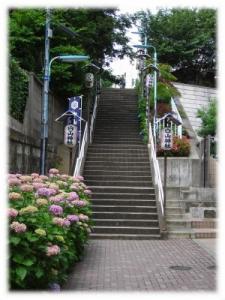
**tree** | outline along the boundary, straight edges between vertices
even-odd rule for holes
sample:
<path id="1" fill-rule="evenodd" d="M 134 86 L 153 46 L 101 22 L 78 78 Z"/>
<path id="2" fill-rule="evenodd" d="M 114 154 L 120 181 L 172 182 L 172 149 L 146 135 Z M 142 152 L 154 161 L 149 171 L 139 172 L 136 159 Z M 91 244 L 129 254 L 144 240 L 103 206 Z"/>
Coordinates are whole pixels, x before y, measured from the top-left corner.
<path id="1" fill-rule="evenodd" d="M 118 57 L 122 58 L 125 54 L 131 55 L 131 50 L 127 45 L 128 39 L 125 34 L 126 29 L 132 25 L 127 15 L 121 15 L 114 9 L 52 9 L 52 21 L 53 37 L 51 41 L 50 53 L 51 57 L 61 54 L 82 54 L 89 55 L 91 60 L 102 68 L 107 67 L 110 61 L 113 57 Z M 12 9 L 9 13 L 9 28 L 10 32 L 9 36 L 11 57 L 15 58 L 23 69 L 34 72 L 41 80 L 43 77 L 43 71 L 45 19 L 46 12 L 42 9 Z M 85 70 L 83 69 L 84 63 L 71 64 L 59 63 L 53 63 L 51 73 L 51 87 L 53 91 L 64 98 L 82 92 L 82 86 Z M 73 37 L 65 33 L 62 28 L 75 32 Z M 105 71 L 102 76 L 107 76 Z M 116 43 L 120 47 L 114 47 Z"/>
<path id="2" fill-rule="evenodd" d="M 208 107 L 206 110 L 205 108 L 201 109 L 198 110 L 197 117 L 201 118 L 202 122 L 201 128 L 198 133 L 199 133 L 200 136 L 204 137 L 208 135 L 214 136 L 216 135 L 217 121 L 217 110 L 216 101 L 214 98 L 214 100 L 210 102 Z"/>
<path id="3" fill-rule="evenodd" d="M 160 62 L 170 64 L 173 68 L 173 73 L 178 79 L 178 81 L 185 83 L 200 84 L 210 86 L 215 86 L 216 42 L 216 11 L 212 9 L 173 9 L 167 10 L 161 9 L 156 14 L 152 14 L 149 10 L 139 12 L 134 16 L 134 20 L 136 23 L 141 22 L 141 26 L 145 31 L 148 38 L 148 42 L 156 47 L 158 56 Z"/>

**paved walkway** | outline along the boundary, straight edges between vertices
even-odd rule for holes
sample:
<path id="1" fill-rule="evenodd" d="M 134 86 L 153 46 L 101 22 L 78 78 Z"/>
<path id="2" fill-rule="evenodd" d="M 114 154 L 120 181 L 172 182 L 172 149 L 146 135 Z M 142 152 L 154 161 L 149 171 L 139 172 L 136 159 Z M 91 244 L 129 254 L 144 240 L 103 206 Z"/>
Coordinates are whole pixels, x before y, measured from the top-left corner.
<path id="1" fill-rule="evenodd" d="M 216 277 L 215 260 L 213 256 L 193 240 L 188 240 L 175 239 L 172 240 L 90 240 L 89 244 L 86 249 L 84 260 L 76 264 L 72 273 L 68 281 L 62 290 L 87 291 L 130 291 L 134 290 L 149 291 L 216 291 Z M 170 268 L 174 266 L 179 268 L 181 266 L 190 267 L 190 270 L 175 270 Z"/>

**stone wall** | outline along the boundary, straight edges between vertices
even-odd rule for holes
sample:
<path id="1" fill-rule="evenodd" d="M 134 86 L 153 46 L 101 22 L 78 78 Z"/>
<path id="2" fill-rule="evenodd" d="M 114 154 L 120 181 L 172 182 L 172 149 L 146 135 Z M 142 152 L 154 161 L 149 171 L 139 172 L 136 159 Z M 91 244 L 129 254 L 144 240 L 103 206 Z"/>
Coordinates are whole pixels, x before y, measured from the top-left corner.
<path id="1" fill-rule="evenodd" d="M 175 188 L 192 187 L 196 187 L 200 186 L 201 182 L 200 165 L 200 160 L 197 158 L 175 157 L 168 157 L 167 160 L 167 187 L 170 188 Z M 164 184 L 164 158 L 159 157 L 156 159 L 158 159 L 160 171 L 162 183 Z"/>
<path id="2" fill-rule="evenodd" d="M 23 172 L 21 173 L 39 172 L 40 145 L 41 127 L 41 113 L 42 91 L 42 84 L 33 73 L 29 73 L 29 94 L 27 99 L 23 123 L 21 123 L 10 117 L 9 122 L 9 166 L 8 168 L 10 172 Z M 63 171 L 68 173 L 64 165 L 64 161 L 68 167 L 69 149 L 63 145 L 63 124 L 55 122 L 55 119 L 65 111 L 66 105 L 66 101 L 61 101 L 64 100 L 53 96 L 50 91 L 49 98 L 49 133 L 47 163 L 47 168 L 54 167 L 60 167 L 59 162 L 59 157 L 61 160 L 61 167 Z"/>

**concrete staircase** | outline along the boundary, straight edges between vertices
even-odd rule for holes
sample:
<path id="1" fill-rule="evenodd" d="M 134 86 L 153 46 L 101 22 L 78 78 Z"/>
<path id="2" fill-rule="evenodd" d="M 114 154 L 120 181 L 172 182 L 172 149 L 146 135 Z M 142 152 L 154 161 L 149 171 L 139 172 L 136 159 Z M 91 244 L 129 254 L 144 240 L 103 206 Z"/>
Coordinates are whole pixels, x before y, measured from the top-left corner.
<path id="1" fill-rule="evenodd" d="M 194 239 L 205 238 L 215 238 L 217 230 L 216 227 L 216 219 L 195 219 L 191 217 L 189 213 L 185 213 L 185 209 L 180 200 L 167 200 L 166 211 L 166 219 L 168 234 L 168 238 L 190 238 Z"/>
<path id="2" fill-rule="evenodd" d="M 160 238 L 160 232 L 155 197 L 155 192 L 152 183 L 147 147 L 142 141 L 139 135 L 137 112 L 137 98 L 134 90 L 130 89 L 107 89 L 102 92 L 99 104 L 93 143 L 89 146 L 84 169 L 84 176 L 86 183 L 93 192 L 92 203 L 94 227 L 91 236 L 92 238 L 125 239 L 156 239 Z"/>

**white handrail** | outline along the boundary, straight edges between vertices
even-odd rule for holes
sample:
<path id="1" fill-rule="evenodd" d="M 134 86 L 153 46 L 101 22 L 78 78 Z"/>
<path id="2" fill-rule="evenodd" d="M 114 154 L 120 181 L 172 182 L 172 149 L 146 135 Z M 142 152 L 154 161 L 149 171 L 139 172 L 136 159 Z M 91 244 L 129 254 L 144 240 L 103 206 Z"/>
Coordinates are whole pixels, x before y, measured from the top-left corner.
<path id="1" fill-rule="evenodd" d="M 85 158 L 85 149 L 88 142 L 88 123 L 86 123 L 84 132 L 82 140 L 82 142 L 80 150 L 79 155 L 76 161 L 76 164 L 74 172 L 74 176 L 76 176 L 80 175 L 81 169 L 82 164 Z"/>
<path id="2" fill-rule="evenodd" d="M 171 107 L 173 112 L 176 113 L 177 119 L 182 123 L 183 123 L 182 120 L 182 119 L 175 103 L 174 99 L 172 97 L 171 99 Z M 178 138 L 182 138 L 182 125 L 183 124 L 177 126 L 177 135 L 180 137 Z"/>
<path id="3" fill-rule="evenodd" d="M 153 167 L 154 177 L 153 175 L 154 180 L 154 184 L 156 188 L 157 198 L 160 204 L 161 208 L 162 216 L 164 216 L 164 194 L 163 189 L 160 172 L 158 161 L 156 157 L 156 153 L 154 144 L 153 139 L 151 123 L 149 123 L 149 141 L 150 153 L 150 157 Z"/>
<path id="4" fill-rule="evenodd" d="M 96 94 L 95 100 L 93 112 L 91 120 L 90 129 L 90 143 L 92 143 L 93 139 L 93 135 L 94 125 L 96 117 L 97 111 L 98 101 L 98 97 Z"/>

